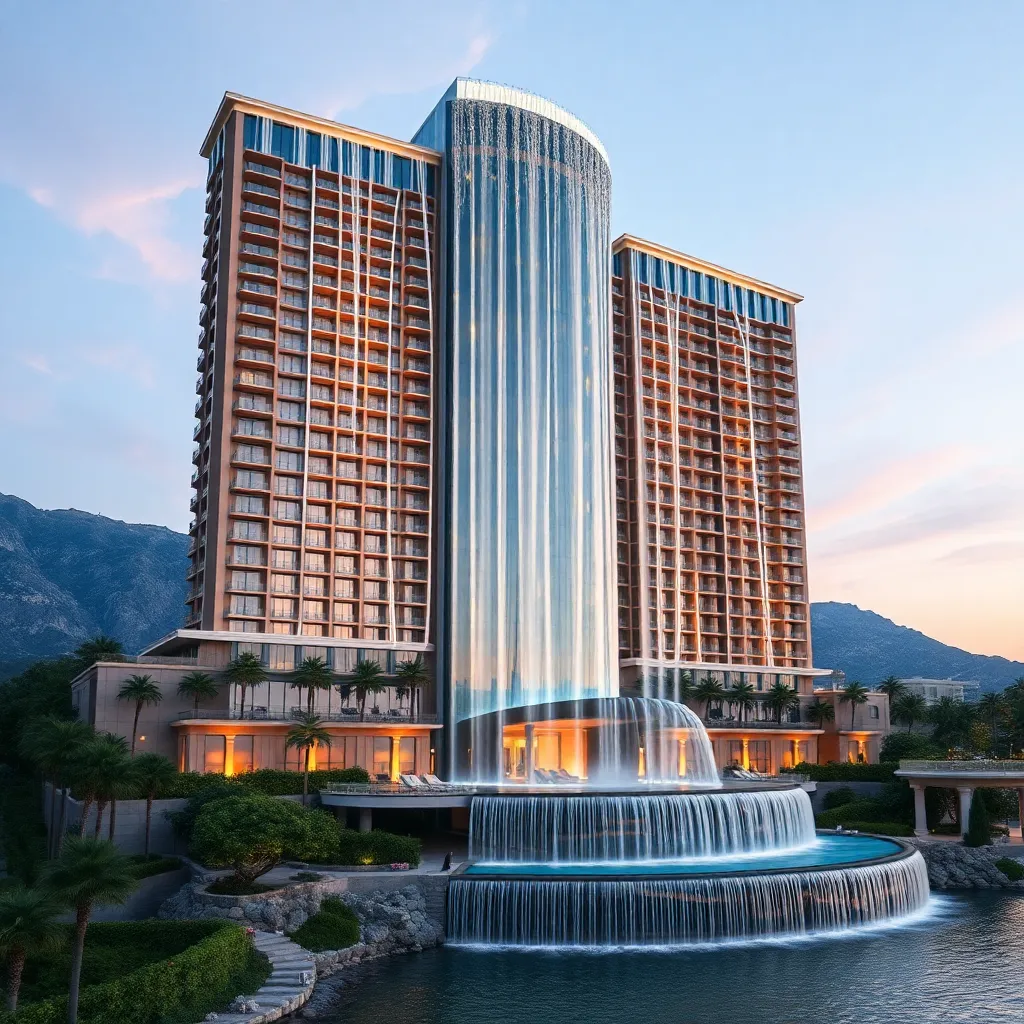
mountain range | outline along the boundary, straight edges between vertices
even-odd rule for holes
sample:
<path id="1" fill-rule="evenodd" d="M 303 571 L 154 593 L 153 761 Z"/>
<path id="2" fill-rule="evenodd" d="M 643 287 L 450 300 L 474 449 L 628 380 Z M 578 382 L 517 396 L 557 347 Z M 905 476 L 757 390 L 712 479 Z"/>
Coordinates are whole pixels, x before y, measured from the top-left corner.
<path id="1" fill-rule="evenodd" d="M 42 510 L 17 497 L 0 494 L 0 678 L 6 678 L 36 659 L 58 655 L 74 649 L 83 639 L 102 633 L 119 638 L 128 652 L 135 652 L 183 623 L 187 537 L 161 526 L 130 524 L 76 510 Z M 817 666 L 842 669 L 848 678 L 872 685 L 889 675 L 976 680 L 983 691 L 1000 689 L 1024 674 L 1024 663 L 966 652 L 851 604 L 828 602 L 811 604 L 813 657 Z"/>

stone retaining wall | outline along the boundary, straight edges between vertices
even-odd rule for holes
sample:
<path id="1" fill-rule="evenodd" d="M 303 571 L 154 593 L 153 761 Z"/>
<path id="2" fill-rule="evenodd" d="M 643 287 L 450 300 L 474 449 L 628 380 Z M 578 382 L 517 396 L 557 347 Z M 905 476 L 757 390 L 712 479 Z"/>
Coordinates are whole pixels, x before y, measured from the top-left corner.
<path id="1" fill-rule="evenodd" d="M 943 890 L 958 889 L 1011 889 L 1024 890 L 1024 881 L 1011 882 L 995 864 L 996 860 L 1003 858 L 1015 859 L 1024 864 L 1024 849 L 1003 842 L 987 847 L 971 848 L 957 842 L 916 839 L 911 841 L 920 851 L 927 864 L 930 884 L 935 889 Z"/>

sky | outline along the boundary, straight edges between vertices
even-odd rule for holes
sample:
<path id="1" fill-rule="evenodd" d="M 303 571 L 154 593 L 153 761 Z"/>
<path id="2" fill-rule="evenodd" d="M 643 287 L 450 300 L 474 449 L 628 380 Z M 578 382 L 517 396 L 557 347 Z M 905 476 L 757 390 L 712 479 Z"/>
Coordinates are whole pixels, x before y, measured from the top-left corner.
<path id="1" fill-rule="evenodd" d="M 73 507 L 128 521 L 187 529 L 205 172 L 198 149 L 225 89 L 401 138 L 409 138 L 455 75 L 467 75 L 515 85 L 555 100 L 592 126 L 610 153 L 614 226 L 804 294 L 796 315 L 812 601 L 849 601 L 971 651 L 1024 659 L 1024 174 L 1024 5 L 1017 2 L 743 2 L 460 2 L 264 2 L 90 3 L 0 0 L 0 266 L 6 293 L 0 308 L 0 488 L 46 508 Z"/>

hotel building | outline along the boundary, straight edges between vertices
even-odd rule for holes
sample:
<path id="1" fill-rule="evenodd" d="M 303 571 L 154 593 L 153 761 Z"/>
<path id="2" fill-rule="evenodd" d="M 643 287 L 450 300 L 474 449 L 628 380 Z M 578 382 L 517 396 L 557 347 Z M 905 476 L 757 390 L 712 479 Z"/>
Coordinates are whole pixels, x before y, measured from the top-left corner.
<path id="1" fill-rule="evenodd" d="M 720 765 L 739 763 L 770 771 L 819 756 L 819 735 L 835 732 L 834 756 L 874 758 L 888 718 L 857 734 L 806 721 L 815 671 L 811 656 L 795 343 L 795 294 L 628 235 L 612 241 L 609 156 L 588 126 L 546 100 L 513 89 L 459 79 L 408 144 L 227 93 L 201 148 L 208 163 L 187 606 L 184 626 L 142 653 L 143 665 L 96 665 L 75 682 L 79 712 L 99 727 L 123 732 L 131 717 L 113 696 L 126 673 L 148 671 L 169 697 L 142 717 L 150 748 L 170 754 L 183 769 L 236 771 L 298 762 L 283 740 L 295 712 L 294 673 L 304 659 L 320 657 L 337 676 L 338 688 L 315 694 L 313 705 L 337 739 L 318 756 L 321 766 L 362 765 L 379 777 L 434 770 L 454 778 L 523 777 L 523 764 L 587 771 L 579 722 L 527 726 L 522 709 L 628 694 L 686 699 L 685 680 L 751 685 L 759 698 L 744 722 L 727 717 L 728 699 L 705 709 Z M 219 672 L 241 653 L 257 654 L 268 674 L 243 707 L 234 686 L 197 713 L 173 695 L 179 677 L 196 666 Z M 417 701 L 390 691 L 357 716 L 345 680 L 358 660 L 375 660 L 386 675 L 420 656 L 432 675 Z M 764 698 L 779 681 L 799 693 L 799 704 L 774 723 Z"/>

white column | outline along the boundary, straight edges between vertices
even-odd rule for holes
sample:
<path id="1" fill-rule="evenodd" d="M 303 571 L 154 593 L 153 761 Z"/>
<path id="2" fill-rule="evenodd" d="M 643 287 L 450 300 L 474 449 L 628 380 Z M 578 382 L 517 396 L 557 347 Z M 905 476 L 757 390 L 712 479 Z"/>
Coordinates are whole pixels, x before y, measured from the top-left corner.
<path id="1" fill-rule="evenodd" d="M 358 830 L 361 832 L 368 832 L 372 830 L 372 808 L 360 808 L 359 815 L 359 823 Z"/>
<path id="2" fill-rule="evenodd" d="M 915 819 L 915 836 L 928 836 L 925 797 L 925 786 L 912 783 L 911 787 L 914 793 Z"/>
<path id="3" fill-rule="evenodd" d="M 970 787 L 958 787 L 959 801 L 960 801 L 961 835 L 966 835 L 969 825 L 969 819 L 974 789 Z"/>
<path id="4" fill-rule="evenodd" d="M 533 784 L 534 762 L 534 725 L 531 723 L 525 723 L 525 777 L 528 784 Z"/>

